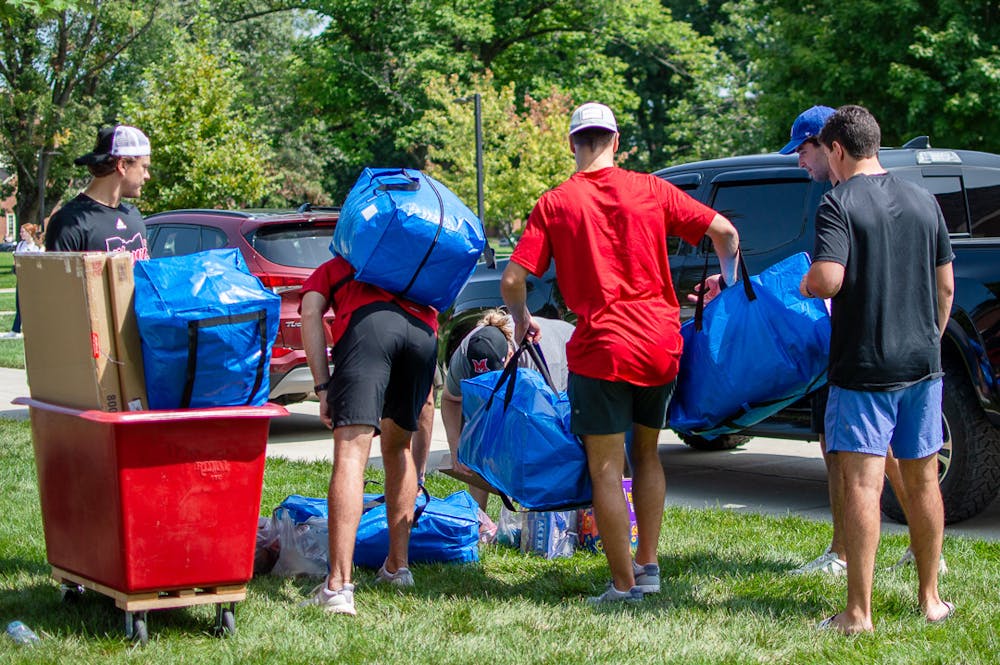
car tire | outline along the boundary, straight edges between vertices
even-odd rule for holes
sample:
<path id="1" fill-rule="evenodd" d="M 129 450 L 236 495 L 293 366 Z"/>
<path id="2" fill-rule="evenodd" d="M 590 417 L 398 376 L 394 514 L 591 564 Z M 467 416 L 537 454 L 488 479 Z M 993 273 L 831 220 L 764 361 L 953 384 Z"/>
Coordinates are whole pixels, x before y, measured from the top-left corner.
<path id="1" fill-rule="evenodd" d="M 694 435 L 681 434 L 680 438 L 686 445 L 696 450 L 703 451 L 715 451 L 730 450 L 738 447 L 748 442 L 753 437 L 741 435 L 724 435 L 710 439 Z"/>
<path id="2" fill-rule="evenodd" d="M 956 523 L 977 515 L 995 499 L 1000 489 L 1000 430 L 989 421 L 973 388 L 969 385 L 967 372 L 960 363 L 953 360 L 945 363 L 945 372 L 942 403 L 943 413 L 944 445 L 938 455 L 939 479 L 944 506 L 946 524 Z M 905 514 L 889 483 L 885 482 L 882 496 L 882 512 L 889 518 L 901 523 L 906 523 Z"/>

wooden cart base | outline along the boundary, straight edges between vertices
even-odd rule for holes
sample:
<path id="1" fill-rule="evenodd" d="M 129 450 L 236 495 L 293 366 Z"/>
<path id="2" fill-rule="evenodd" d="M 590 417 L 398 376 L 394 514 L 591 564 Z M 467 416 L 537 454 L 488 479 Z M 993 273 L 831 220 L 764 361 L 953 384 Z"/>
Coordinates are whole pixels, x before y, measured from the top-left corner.
<path id="1" fill-rule="evenodd" d="M 86 588 L 114 599 L 117 607 L 125 611 L 126 619 L 126 636 L 144 644 L 149 640 L 146 625 L 146 611 L 210 604 L 215 604 L 217 608 L 215 629 L 218 635 L 224 636 L 235 632 L 234 604 L 246 598 L 246 584 L 128 593 L 114 589 L 82 576 L 53 566 L 51 575 L 60 585 L 65 600 L 79 595 Z"/>

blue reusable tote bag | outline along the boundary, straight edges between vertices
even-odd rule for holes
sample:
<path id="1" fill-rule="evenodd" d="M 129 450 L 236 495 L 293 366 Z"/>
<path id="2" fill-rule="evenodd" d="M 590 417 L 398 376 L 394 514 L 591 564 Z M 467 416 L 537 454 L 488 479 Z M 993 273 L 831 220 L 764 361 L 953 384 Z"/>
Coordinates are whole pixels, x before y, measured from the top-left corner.
<path id="1" fill-rule="evenodd" d="M 443 184 L 417 170 L 381 168 L 366 168 L 358 178 L 343 205 L 330 247 L 334 254 L 344 257 L 356 269 L 356 280 L 376 285 L 395 294 L 442 311 L 448 308 L 471 275 L 486 245 L 484 229 L 478 217 Z"/>
<path id="2" fill-rule="evenodd" d="M 498 491 L 530 510 L 552 510 L 589 505 L 592 501 L 592 487 L 585 453 L 581 440 L 570 431 L 570 406 L 566 392 L 555 392 L 550 378 L 535 370 L 517 367 L 521 353 L 532 353 L 534 346 L 526 343 L 519 348 L 502 369 L 462 381 L 462 406 L 465 419 L 458 450 L 458 460 L 472 469 Z M 544 361 L 537 354 L 533 359 L 537 367 L 545 369 Z"/>
<path id="3" fill-rule="evenodd" d="M 695 316 L 680 327 L 684 343 L 676 390 L 669 409 L 670 427 L 680 433 L 710 438 L 739 431 L 757 423 L 825 384 L 829 356 L 830 330 L 829 314 L 823 300 L 802 297 L 798 286 L 811 265 L 807 253 L 798 253 L 775 264 L 756 276 L 749 277 L 741 257 L 740 264 L 743 275 L 741 282 L 723 291 L 707 305 L 700 303 Z"/>
<path id="4" fill-rule="evenodd" d="M 269 394 L 269 368 L 272 346 L 278 331 L 281 298 L 264 287 L 249 271 L 239 250 L 230 248 L 137 262 L 134 267 L 135 287 L 135 309 L 140 335 L 150 409 L 172 409 L 265 404 Z"/>

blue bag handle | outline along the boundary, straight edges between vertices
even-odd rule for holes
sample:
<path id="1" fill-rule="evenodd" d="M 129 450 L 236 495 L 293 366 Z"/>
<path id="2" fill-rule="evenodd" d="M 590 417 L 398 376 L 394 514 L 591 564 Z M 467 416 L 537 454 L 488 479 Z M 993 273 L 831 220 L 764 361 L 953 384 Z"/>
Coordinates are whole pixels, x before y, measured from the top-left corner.
<path id="1" fill-rule="evenodd" d="M 420 188 L 420 180 L 407 174 L 405 169 L 400 169 L 398 174 L 383 174 L 379 176 L 380 184 L 374 188 L 378 191 L 418 191 Z M 405 182 L 381 182 L 382 178 L 391 178 L 397 176 L 402 178 Z"/>
<path id="2" fill-rule="evenodd" d="M 197 354 L 200 329 L 222 325 L 231 325 L 256 321 L 260 346 L 260 358 L 256 368 L 254 384 L 246 402 L 247 406 L 252 402 L 262 383 L 267 356 L 267 347 L 268 337 L 266 327 L 267 310 L 261 309 L 242 314 L 217 316 L 188 322 L 188 357 L 185 375 L 185 383 L 181 401 L 180 408 L 185 409 L 190 408 L 197 368 Z"/>
<path id="3" fill-rule="evenodd" d="M 704 285 L 707 278 L 709 257 L 706 251 L 702 278 L 701 283 L 702 287 L 699 291 L 696 304 L 694 319 L 695 330 L 700 332 L 703 328 L 703 314 L 705 306 L 705 290 Z M 749 273 L 744 260 L 741 249 L 737 249 L 737 260 L 741 273 L 743 289 L 746 296 L 747 300 L 751 302 L 756 300 L 756 295 L 750 280 Z"/>
<path id="4" fill-rule="evenodd" d="M 429 492 L 422 483 L 418 483 L 418 489 L 423 495 L 425 499 L 424 504 L 415 506 L 414 513 L 414 518 L 411 527 L 415 526 L 429 504 L 431 499 Z M 375 504 L 384 504 L 386 500 L 384 492 L 370 503 Z M 372 480 L 364 480 L 364 486 L 366 487 L 370 484 L 382 485 L 378 481 Z M 375 507 L 373 504 L 368 509 Z"/>

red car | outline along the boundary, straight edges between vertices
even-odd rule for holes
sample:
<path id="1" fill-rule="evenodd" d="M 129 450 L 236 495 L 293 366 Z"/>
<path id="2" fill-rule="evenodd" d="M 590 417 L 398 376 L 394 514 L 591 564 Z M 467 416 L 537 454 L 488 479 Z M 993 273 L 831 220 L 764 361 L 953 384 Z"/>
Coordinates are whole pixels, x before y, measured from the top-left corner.
<path id="1" fill-rule="evenodd" d="M 298 310 L 301 285 L 314 269 L 332 257 L 329 246 L 339 215 L 339 208 L 314 208 L 305 203 L 297 210 L 177 210 L 154 214 L 145 219 L 148 231 L 148 248 L 152 258 L 176 256 L 217 248 L 239 248 L 250 270 L 264 285 L 282 297 L 279 331 L 273 347 L 270 369 L 270 401 L 282 404 L 302 401 L 312 393 L 314 385 L 302 345 L 300 316 Z"/>

